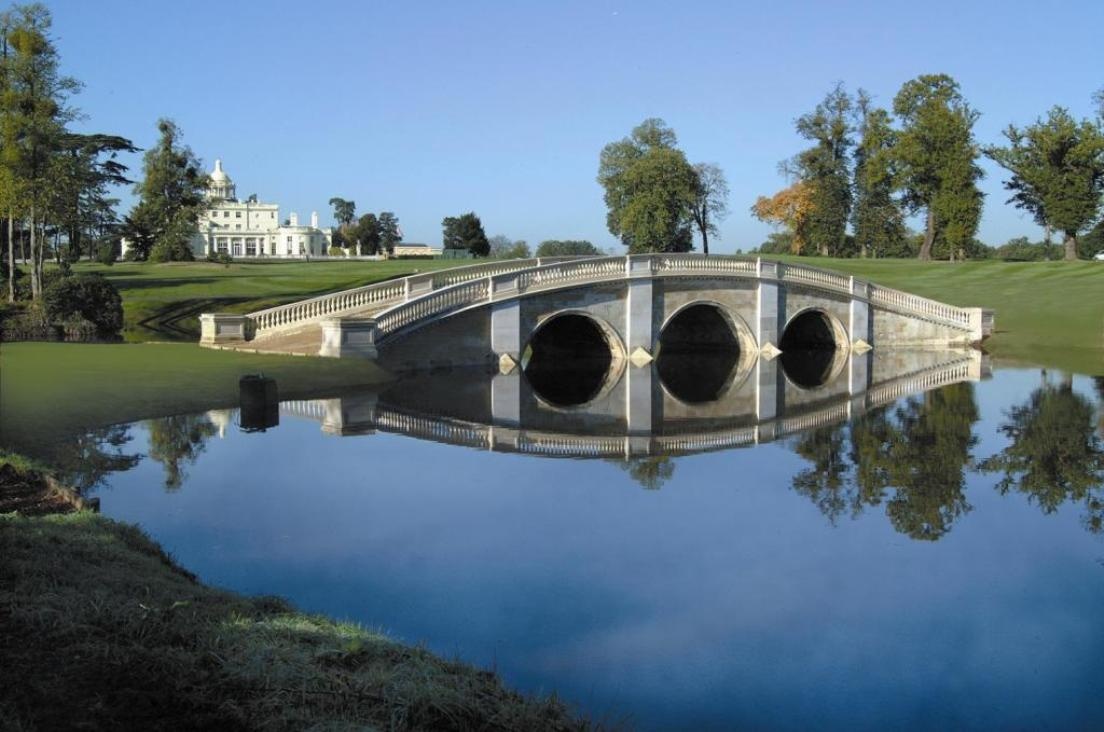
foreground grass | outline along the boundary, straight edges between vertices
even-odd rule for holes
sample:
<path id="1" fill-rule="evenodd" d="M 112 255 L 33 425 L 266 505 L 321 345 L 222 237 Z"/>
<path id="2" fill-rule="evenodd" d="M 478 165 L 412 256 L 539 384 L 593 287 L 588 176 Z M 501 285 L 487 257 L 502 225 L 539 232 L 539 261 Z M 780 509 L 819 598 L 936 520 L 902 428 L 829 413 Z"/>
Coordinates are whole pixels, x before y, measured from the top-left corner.
<path id="1" fill-rule="evenodd" d="M 505 689 L 492 673 L 437 658 L 426 650 L 403 646 L 363 628 L 297 612 L 281 599 L 244 597 L 200 585 L 138 529 L 85 512 L 37 518 L 0 515 L 0 715 L 4 729 L 365 729 L 582 729 L 556 699 L 530 699 Z"/>
<path id="2" fill-rule="evenodd" d="M 956 305 L 992 308 L 996 311 L 996 334 L 985 343 L 985 349 L 1000 359 L 1026 362 L 1094 375 L 1104 374 L 1104 262 L 1030 262 L 1016 263 L 988 261 L 958 263 L 905 260 L 872 260 L 799 257 L 783 257 L 779 259 L 836 270 L 878 283 Z"/>
<path id="3" fill-rule="evenodd" d="M 237 406 L 239 400 L 238 379 L 246 373 L 263 373 L 276 379 L 281 399 L 309 396 L 329 390 L 380 383 L 389 378 L 383 370 L 369 362 L 353 359 L 330 359 L 271 356 L 205 349 L 193 344 L 109 344 L 5 343 L 0 350 L 0 446 L 50 462 L 49 449 L 64 437 L 98 427 L 156 417 Z"/>
<path id="4" fill-rule="evenodd" d="M 121 291 L 124 307 L 124 336 L 128 341 L 177 340 L 196 341 L 199 334 L 198 315 L 204 312 L 246 312 L 419 272 L 456 266 L 457 261 L 420 259 L 371 262 L 354 261 L 235 263 L 228 266 L 205 262 L 156 264 L 150 263 L 120 263 L 110 267 L 92 263 L 78 264 L 75 270 L 101 273 Z"/>

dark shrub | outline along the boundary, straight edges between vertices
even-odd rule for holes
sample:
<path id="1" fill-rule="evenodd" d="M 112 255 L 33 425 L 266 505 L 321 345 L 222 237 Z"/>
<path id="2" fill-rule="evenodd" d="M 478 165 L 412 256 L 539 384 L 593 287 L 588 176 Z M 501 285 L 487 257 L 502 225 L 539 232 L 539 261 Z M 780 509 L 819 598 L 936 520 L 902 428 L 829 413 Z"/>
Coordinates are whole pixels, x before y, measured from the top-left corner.
<path id="1" fill-rule="evenodd" d="M 96 259 L 99 263 L 107 266 L 111 266 L 115 263 L 116 257 L 116 250 L 114 242 L 108 241 L 100 242 L 96 250 Z"/>
<path id="2" fill-rule="evenodd" d="M 100 275 L 92 274 L 83 274 L 61 279 L 47 287 L 44 293 L 44 304 L 47 316 L 52 323 L 71 322 L 75 317 L 90 322 L 101 335 L 117 335 L 123 326 L 123 314 L 121 298 L 115 287 Z"/>

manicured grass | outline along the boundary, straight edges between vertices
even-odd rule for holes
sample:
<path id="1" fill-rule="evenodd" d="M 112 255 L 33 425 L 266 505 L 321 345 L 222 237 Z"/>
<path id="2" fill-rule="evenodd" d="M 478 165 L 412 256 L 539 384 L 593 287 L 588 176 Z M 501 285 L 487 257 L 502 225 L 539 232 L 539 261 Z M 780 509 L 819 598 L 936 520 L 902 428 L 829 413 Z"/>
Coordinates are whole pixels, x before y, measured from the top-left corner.
<path id="1" fill-rule="evenodd" d="M 245 597 L 201 585 L 137 528 L 83 512 L 39 518 L 0 514 L 0 727 L 7 729 L 211 729 L 412 729 L 561 730 L 586 728 L 555 699 L 530 699 L 504 688 L 493 673 L 438 658 L 425 650 L 406 646 L 357 626 L 301 613 L 280 599 Z"/>
<path id="2" fill-rule="evenodd" d="M 49 461 L 49 448 L 62 438 L 99 426 L 238 405 L 238 380 L 243 374 L 263 373 L 276 379 L 281 399 L 308 396 L 351 386 L 382 383 L 390 377 L 373 363 L 354 359 L 331 359 L 260 355 L 205 349 L 193 344 L 109 344 L 5 343 L 0 351 L 0 446 Z"/>
<path id="3" fill-rule="evenodd" d="M 986 307 L 996 310 L 996 333 L 983 346 L 998 359 L 1026 362 L 1094 375 L 1104 374 L 1104 262 L 1035 262 L 1013 263 L 990 261 L 955 263 L 906 260 L 873 260 L 783 257 L 782 261 L 792 261 L 839 271 L 892 287 L 956 305 Z"/>
<path id="4" fill-rule="evenodd" d="M 196 341 L 199 333 L 198 315 L 204 312 L 248 312 L 329 292 L 356 287 L 383 280 L 457 265 L 456 260 L 387 260 L 386 261 L 233 263 L 228 266 L 204 262 L 159 264 L 145 263 L 119 263 L 111 267 L 90 263 L 78 264 L 75 270 L 101 273 L 120 290 L 124 305 L 124 337 L 129 341 L 170 340 Z"/>

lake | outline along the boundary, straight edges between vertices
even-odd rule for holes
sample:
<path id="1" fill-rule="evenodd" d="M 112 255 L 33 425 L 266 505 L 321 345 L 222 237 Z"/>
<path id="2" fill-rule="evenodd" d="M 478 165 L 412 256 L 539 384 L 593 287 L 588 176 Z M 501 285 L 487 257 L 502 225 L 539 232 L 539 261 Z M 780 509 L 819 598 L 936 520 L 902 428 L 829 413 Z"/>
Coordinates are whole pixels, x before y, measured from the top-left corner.
<path id="1" fill-rule="evenodd" d="M 381 391 L 337 391 L 264 409 L 225 409 L 119 425 L 66 441 L 71 479 L 99 498 L 104 515 L 139 524 L 202 581 L 246 593 L 283 595 L 303 609 L 359 622 L 445 655 L 495 669 L 518 690 L 557 694 L 597 721 L 642 729 L 813 728 L 1090 728 L 1104 720 L 1104 405 L 1104 379 L 1032 368 L 989 368 L 978 355 L 822 364 L 801 376 L 786 365 L 725 364 L 689 376 L 679 363 L 596 372 L 578 364 L 569 389 L 547 374 L 454 371 L 411 376 Z"/>

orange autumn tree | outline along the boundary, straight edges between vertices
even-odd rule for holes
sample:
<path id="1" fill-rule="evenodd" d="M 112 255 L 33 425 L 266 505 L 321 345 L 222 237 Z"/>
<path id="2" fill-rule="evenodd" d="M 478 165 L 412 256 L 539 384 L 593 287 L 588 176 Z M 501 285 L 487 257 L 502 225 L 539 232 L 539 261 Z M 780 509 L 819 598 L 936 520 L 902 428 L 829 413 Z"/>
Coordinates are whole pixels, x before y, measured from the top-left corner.
<path id="1" fill-rule="evenodd" d="M 751 212 L 757 219 L 777 227 L 784 227 L 792 237 L 791 250 L 793 254 L 801 254 L 807 242 L 807 225 L 814 206 L 813 197 L 813 185 L 807 181 L 798 181 L 790 186 L 779 191 L 770 197 L 760 196 L 751 208 Z"/>

